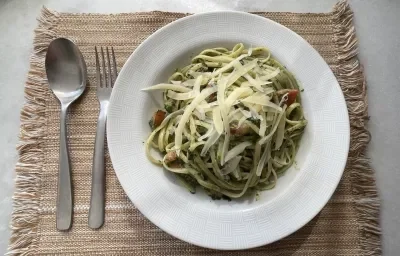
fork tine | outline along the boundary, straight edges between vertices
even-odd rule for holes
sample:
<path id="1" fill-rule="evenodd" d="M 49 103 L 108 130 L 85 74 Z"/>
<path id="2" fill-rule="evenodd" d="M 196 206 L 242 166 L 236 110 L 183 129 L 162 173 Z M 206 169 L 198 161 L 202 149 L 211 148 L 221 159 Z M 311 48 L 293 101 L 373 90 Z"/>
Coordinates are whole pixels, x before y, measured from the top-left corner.
<path id="1" fill-rule="evenodd" d="M 103 86 L 106 87 L 107 87 L 107 77 L 106 70 L 105 59 L 104 54 L 103 47 L 101 47 L 102 60 L 103 76 L 103 83 L 104 81 Z"/>
<path id="2" fill-rule="evenodd" d="M 115 55 L 113 47 L 111 47 L 112 55 L 113 63 L 114 79 L 114 83 L 115 81 L 116 80 L 118 75 L 117 74 L 117 68 Z"/>
<path id="3" fill-rule="evenodd" d="M 96 74 L 97 86 L 102 86 L 101 83 L 101 77 L 100 66 L 98 54 L 97 47 L 95 46 L 96 62 Z"/>
<path id="4" fill-rule="evenodd" d="M 110 56 L 109 51 L 107 46 L 106 48 L 107 57 L 108 67 L 108 84 L 107 86 L 111 88 L 112 86 L 112 76 L 111 67 Z"/>

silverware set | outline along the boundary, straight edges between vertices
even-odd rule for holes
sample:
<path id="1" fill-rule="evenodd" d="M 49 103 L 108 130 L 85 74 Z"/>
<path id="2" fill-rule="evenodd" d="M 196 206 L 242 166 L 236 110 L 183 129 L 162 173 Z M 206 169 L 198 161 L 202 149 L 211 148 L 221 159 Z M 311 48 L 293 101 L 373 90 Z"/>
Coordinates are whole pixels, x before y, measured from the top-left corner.
<path id="1" fill-rule="evenodd" d="M 68 108 L 75 100 L 81 96 L 84 91 L 86 86 L 87 74 L 86 65 L 83 56 L 75 44 L 69 40 L 64 38 L 59 38 L 52 41 L 49 46 L 46 56 L 45 65 L 49 86 L 61 104 L 60 121 L 60 137 L 59 164 L 56 218 L 56 226 L 58 230 L 67 230 L 72 226 L 73 205 L 71 175 L 67 138 L 67 112 Z M 96 229 L 101 227 L 104 221 L 105 203 L 105 165 L 104 161 L 105 151 L 104 145 L 105 141 L 107 113 L 111 92 L 116 79 L 118 75 L 114 51 L 113 47 L 100 48 L 99 50 L 95 46 L 97 96 L 100 106 L 100 110 L 97 125 L 93 158 L 91 195 L 88 221 L 89 227 Z"/>

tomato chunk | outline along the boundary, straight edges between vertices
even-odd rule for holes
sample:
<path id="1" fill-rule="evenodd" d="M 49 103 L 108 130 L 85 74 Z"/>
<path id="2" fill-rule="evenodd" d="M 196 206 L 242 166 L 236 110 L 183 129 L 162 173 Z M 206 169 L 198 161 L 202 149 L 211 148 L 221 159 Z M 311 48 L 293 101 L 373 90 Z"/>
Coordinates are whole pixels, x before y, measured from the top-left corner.
<path id="1" fill-rule="evenodd" d="M 162 111 L 163 110 L 160 110 L 156 111 L 153 117 L 153 127 L 155 128 L 159 126 L 165 118 L 166 112 Z"/>
<path id="2" fill-rule="evenodd" d="M 288 98 L 286 103 L 288 107 L 289 106 L 293 103 L 295 102 L 297 96 L 299 91 L 295 89 L 291 90 L 288 93 Z"/>

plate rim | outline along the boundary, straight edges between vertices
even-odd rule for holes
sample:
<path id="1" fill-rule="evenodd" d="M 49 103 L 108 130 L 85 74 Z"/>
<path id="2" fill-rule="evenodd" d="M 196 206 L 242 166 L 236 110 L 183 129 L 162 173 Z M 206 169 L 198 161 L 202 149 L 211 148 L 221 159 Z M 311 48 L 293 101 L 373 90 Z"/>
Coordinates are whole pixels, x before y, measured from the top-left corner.
<path id="1" fill-rule="evenodd" d="M 285 234 L 265 242 L 254 244 L 250 246 L 241 246 L 237 248 L 230 248 L 214 246 L 187 239 L 187 238 L 159 225 L 159 222 L 155 221 L 152 217 L 143 213 L 140 204 L 134 203 L 127 191 L 128 191 L 121 179 L 120 175 L 116 169 L 112 159 L 111 138 L 107 132 L 107 143 L 109 146 L 109 152 L 112 165 L 116 175 L 124 191 L 131 202 L 141 213 L 146 218 L 163 231 L 174 237 L 193 245 L 211 249 L 224 250 L 242 250 L 254 248 L 276 242 L 294 233 L 302 228 L 321 212 L 321 211 L 327 204 L 336 190 L 343 175 L 347 161 L 350 148 L 350 124 L 346 101 L 344 94 L 336 77 L 332 70 L 325 60 L 313 46 L 297 33 L 285 26 L 271 19 L 252 13 L 240 11 L 228 10 L 216 10 L 218 11 L 201 12 L 186 16 L 173 21 L 163 26 L 153 33 L 142 42 L 138 46 L 131 54 L 123 65 L 115 82 L 114 87 L 118 87 L 119 82 L 121 78 L 120 74 L 124 73 L 128 65 L 135 57 L 135 53 L 145 46 L 147 42 L 152 40 L 165 30 L 178 25 L 187 20 L 197 18 L 200 16 L 214 14 L 234 14 L 251 16 L 254 18 L 269 22 L 280 27 L 295 36 L 300 40 L 307 44 L 323 61 L 329 70 L 331 74 L 335 79 L 335 86 L 338 87 L 340 94 L 340 99 L 346 108 L 345 114 L 346 128 L 346 148 L 342 150 L 345 151 L 345 157 L 340 168 L 340 174 L 335 182 L 334 189 L 331 190 L 326 200 L 307 218 L 295 228 L 289 232 L 286 232 Z M 109 110 L 112 106 L 115 98 L 116 90 L 113 89 L 110 99 Z M 110 130 L 111 126 L 111 119 L 107 117 L 107 130 Z"/>

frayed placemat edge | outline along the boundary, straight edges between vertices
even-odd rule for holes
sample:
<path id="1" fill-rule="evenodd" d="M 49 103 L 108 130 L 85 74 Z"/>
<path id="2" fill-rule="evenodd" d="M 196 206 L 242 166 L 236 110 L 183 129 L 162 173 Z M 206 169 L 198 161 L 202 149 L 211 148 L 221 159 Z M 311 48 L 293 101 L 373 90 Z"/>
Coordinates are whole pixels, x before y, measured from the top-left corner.
<path id="1" fill-rule="evenodd" d="M 379 221 L 380 207 L 380 202 L 377 191 L 374 174 L 369 161 L 366 155 L 366 150 L 371 137 L 366 125 L 368 120 L 368 106 L 366 90 L 366 84 L 361 64 L 358 59 L 358 43 L 353 22 L 354 15 L 347 1 L 341 1 L 336 4 L 332 13 L 332 22 L 334 27 L 338 56 L 339 66 L 336 76 L 344 93 L 349 113 L 351 132 L 351 139 L 349 155 L 347 163 L 347 167 L 351 171 L 350 175 L 352 184 L 352 192 L 355 198 L 355 206 L 358 216 L 358 223 L 361 240 L 360 241 L 361 255 L 366 255 L 370 256 L 381 255 L 381 233 Z"/>
<path id="2" fill-rule="evenodd" d="M 15 168 L 16 173 L 15 186 L 15 190 L 13 198 L 13 211 L 11 219 L 11 226 L 12 232 L 7 255 L 37 255 L 37 249 L 36 243 L 39 218 L 40 188 L 40 175 L 44 165 L 44 154 L 42 146 L 46 133 L 46 98 L 48 91 L 44 69 L 44 59 L 45 51 L 50 43 L 56 36 L 54 30 L 58 23 L 60 14 L 43 7 L 38 18 L 38 26 L 35 30 L 35 34 L 33 44 L 33 52 L 30 59 L 30 67 L 25 86 L 25 103 L 21 111 L 20 120 L 20 140 L 17 147 L 19 158 Z"/>

